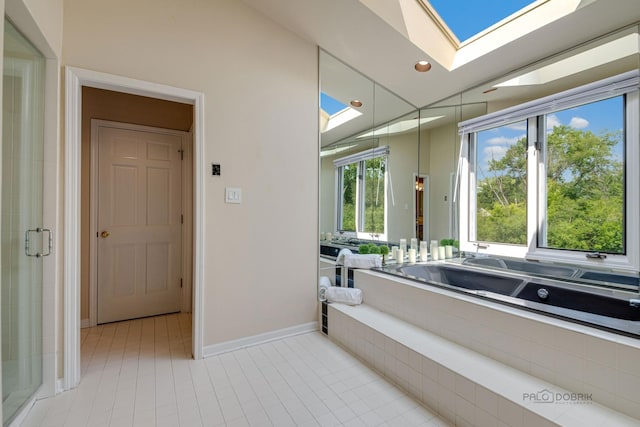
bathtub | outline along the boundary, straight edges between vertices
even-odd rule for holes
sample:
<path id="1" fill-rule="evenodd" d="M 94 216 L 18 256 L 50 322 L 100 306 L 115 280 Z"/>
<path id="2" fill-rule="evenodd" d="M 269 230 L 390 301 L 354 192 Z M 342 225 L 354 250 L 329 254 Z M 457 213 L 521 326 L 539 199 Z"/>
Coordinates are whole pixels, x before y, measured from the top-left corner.
<path id="1" fill-rule="evenodd" d="M 439 263 L 426 263 L 389 265 L 372 270 L 410 279 L 428 286 L 435 286 L 463 293 L 555 317 L 635 337 L 640 337 L 640 308 L 632 307 L 628 300 L 638 297 L 638 291 L 608 286 L 595 286 L 592 278 L 582 283 L 575 278 L 583 273 L 577 269 L 573 271 L 564 271 L 566 278 L 552 278 L 520 271 L 488 269 L 475 264 Z"/>
<path id="2" fill-rule="evenodd" d="M 493 269 L 513 271 L 537 276 L 575 280 L 587 282 L 596 285 L 608 284 L 612 286 L 623 288 L 633 291 L 637 291 L 640 283 L 639 277 L 635 275 L 616 273 L 603 270 L 594 270 L 565 265 L 557 265 L 549 263 L 534 262 L 523 260 L 503 257 L 487 256 L 481 257 L 473 257 L 463 259 L 462 264 L 479 266 Z"/>

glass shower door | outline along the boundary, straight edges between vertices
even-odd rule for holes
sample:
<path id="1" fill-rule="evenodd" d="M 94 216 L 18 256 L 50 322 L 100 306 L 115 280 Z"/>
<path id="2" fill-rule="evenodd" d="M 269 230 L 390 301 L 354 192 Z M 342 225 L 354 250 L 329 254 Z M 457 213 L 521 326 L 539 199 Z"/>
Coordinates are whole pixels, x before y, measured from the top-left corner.
<path id="1" fill-rule="evenodd" d="M 16 29 L 10 22 L 5 19 L 4 41 L 2 155 L 1 253 L 2 377 L 3 425 L 8 424 L 42 384 L 42 278 L 43 257 L 49 252 L 50 232 L 42 229 L 43 205 L 43 135 L 44 57 Z"/>

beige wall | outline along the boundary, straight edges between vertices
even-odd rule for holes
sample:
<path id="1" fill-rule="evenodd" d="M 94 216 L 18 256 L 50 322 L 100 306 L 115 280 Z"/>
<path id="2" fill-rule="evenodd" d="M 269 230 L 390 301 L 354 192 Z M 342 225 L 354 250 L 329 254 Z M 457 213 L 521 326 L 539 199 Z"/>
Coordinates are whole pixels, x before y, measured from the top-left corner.
<path id="1" fill-rule="evenodd" d="M 335 194 L 335 169 L 333 164 L 333 160 L 340 157 L 340 155 L 323 157 L 321 161 L 320 184 L 320 232 L 324 233 L 329 232 L 335 232 L 335 216 L 336 208 L 335 203 L 336 199 Z"/>
<path id="2" fill-rule="evenodd" d="M 409 239 L 415 235 L 415 220 L 414 207 L 415 187 L 414 174 L 418 174 L 418 132 L 410 132 L 387 138 L 380 138 L 379 145 L 388 145 L 390 150 L 389 168 L 393 189 L 393 201 L 389 194 L 387 201 L 388 211 L 388 235 L 390 241 L 397 242 L 402 238 Z"/>
<path id="3" fill-rule="evenodd" d="M 457 238 L 457 236 L 449 236 L 451 195 L 450 174 L 456 172 L 458 159 L 459 143 L 456 122 L 428 130 L 429 152 L 429 175 L 430 189 L 429 206 L 430 216 L 429 221 L 430 239 L 440 240 L 450 238 Z"/>
<path id="4" fill-rule="evenodd" d="M 190 131 L 193 120 L 193 109 L 192 105 L 92 88 L 84 87 L 82 91 L 82 137 L 81 230 L 82 239 L 81 246 L 81 307 L 80 314 L 83 321 L 89 319 L 90 315 L 89 267 L 90 253 L 90 205 L 91 149 L 91 119 L 98 119 L 143 125 L 175 130 Z"/>
<path id="5" fill-rule="evenodd" d="M 318 160 L 317 134 L 318 72 L 317 48 L 275 24 L 239 1 L 233 0 L 149 0 L 132 1 L 65 0 L 63 64 L 204 92 L 204 163 L 219 162 L 222 166 L 222 177 L 204 176 L 204 265 L 200 266 L 204 276 L 204 346 L 211 345 L 317 320 L 316 279 L 317 270 Z M 224 186 L 241 187 L 243 204 L 224 204 Z"/>

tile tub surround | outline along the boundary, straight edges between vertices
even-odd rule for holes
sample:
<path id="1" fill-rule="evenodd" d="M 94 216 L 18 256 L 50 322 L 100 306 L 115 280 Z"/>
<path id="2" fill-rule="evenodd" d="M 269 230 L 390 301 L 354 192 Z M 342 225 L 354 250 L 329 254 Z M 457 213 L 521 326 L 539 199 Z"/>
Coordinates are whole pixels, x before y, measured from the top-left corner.
<path id="1" fill-rule="evenodd" d="M 350 306 L 339 304 L 329 304 L 329 316 L 332 327 L 329 334 L 331 338 L 361 358 L 390 380 L 436 411 L 454 425 L 488 427 L 492 426 L 537 427 L 557 426 L 596 427 L 605 425 L 618 426 L 637 426 L 639 421 L 591 401 L 591 396 L 575 394 L 503 364 L 366 305 Z"/>
<path id="2" fill-rule="evenodd" d="M 604 331 L 454 292 L 367 270 L 357 270 L 354 277 L 356 286 L 362 290 L 365 304 L 518 370 L 568 390 L 591 394 L 595 402 L 640 420 L 640 340 Z"/>

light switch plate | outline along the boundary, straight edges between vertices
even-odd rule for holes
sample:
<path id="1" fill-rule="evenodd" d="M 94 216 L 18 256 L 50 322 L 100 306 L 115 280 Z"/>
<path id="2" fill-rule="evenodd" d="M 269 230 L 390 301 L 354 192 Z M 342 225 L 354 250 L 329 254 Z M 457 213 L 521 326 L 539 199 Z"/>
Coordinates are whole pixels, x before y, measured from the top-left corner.
<path id="1" fill-rule="evenodd" d="M 241 188 L 226 187 L 225 190 L 225 202 L 228 203 L 240 204 L 242 201 L 242 192 Z"/>

